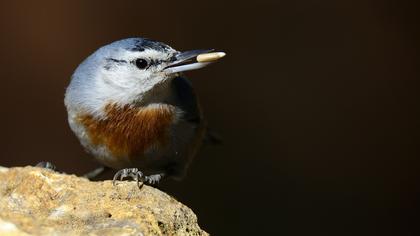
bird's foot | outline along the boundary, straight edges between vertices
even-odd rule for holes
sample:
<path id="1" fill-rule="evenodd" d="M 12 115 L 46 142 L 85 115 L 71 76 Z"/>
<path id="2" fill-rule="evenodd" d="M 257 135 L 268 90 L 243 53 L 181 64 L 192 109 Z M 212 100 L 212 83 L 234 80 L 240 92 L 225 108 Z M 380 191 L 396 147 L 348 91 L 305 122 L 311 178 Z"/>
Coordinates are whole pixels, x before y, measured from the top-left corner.
<path id="1" fill-rule="evenodd" d="M 38 167 L 47 169 L 55 171 L 56 170 L 56 166 L 54 165 L 50 162 L 42 161 L 43 162 L 39 162 L 35 167 Z"/>
<path id="2" fill-rule="evenodd" d="M 141 188 L 143 185 L 144 180 L 144 176 L 142 172 L 136 168 L 126 168 L 118 171 L 114 176 L 113 181 L 113 185 L 116 185 L 116 181 L 118 178 L 121 182 L 124 178 L 128 177 L 132 177 L 131 178 L 136 181 L 138 187 Z"/>
<path id="3" fill-rule="evenodd" d="M 155 174 L 147 176 L 144 177 L 146 182 L 147 182 L 152 185 L 158 184 L 160 180 L 164 177 L 164 174 L 162 173 L 160 174 Z"/>
<path id="4" fill-rule="evenodd" d="M 140 188 L 142 187 L 144 182 L 145 182 L 152 185 L 159 183 L 160 180 L 164 177 L 164 173 L 159 174 L 155 174 L 147 176 L 143 175 L 141 171 L 136 168 L 128 168 L 120 170 L 114 175 L 113 181 L 113 184 L 116 185 L 116 182 L 118 178 L 121 182 L 124 178 L 128 177 L 132 177 L 131 178 L 136 181 L 138 187 Z"/>

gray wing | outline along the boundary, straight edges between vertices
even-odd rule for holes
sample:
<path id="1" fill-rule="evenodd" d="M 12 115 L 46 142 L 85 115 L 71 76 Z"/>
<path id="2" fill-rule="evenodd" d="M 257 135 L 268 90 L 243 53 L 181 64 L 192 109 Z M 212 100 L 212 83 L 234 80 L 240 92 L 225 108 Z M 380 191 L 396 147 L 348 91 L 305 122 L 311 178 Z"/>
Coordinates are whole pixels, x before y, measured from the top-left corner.
<path id="1" fill-rule="evenodd" d="M 184 120 L 194 124 L 198 124 L 203 122 L 205 123 L 203 118 L 201 109 L 196 96 L 193 90 L 191 83 L 188 79 L 182 77 L 178 77 L 173 80 L 172 84 L 174 93 L 174 97 L 175 105 L 181 108 L 185 112 L 184 116 Z M 223 140 L 217 133 L 213 132 L 208 129 L 207 124 L 206 127 L 204 142 L 210 144 L 222 144 Z"/>
<path id="2" fill-rule="evenodd" d="M 173 99 L 172 103 L 184 111 L 184 115 L 183 117 L 185 121 L 193 123 L 199 123 L 202 121 L 202 117 L 201 110 L 198 103 L 197 98 L 194 92 L 190 81 L 185 78 L 181 77 L 176 77 L 172 82 Z"/>
<path id="3" fill-rule="evenodd" d="M 182 120 L 172 127 L 173 140 L 170 161 L 165 168 L 165 173 L 170 176 L 174 177 L 176 179 L 181 179 L 184 175 L 191 161 L 200 147 L 206 132 L 206 128 L 197 99 L 190 82 L 186 78 L 180 77 L 175 77 L 171 83 L 172 92 L 169 101 L 165 101 L 169 104 L 174 105 L 183 111 Z"/>

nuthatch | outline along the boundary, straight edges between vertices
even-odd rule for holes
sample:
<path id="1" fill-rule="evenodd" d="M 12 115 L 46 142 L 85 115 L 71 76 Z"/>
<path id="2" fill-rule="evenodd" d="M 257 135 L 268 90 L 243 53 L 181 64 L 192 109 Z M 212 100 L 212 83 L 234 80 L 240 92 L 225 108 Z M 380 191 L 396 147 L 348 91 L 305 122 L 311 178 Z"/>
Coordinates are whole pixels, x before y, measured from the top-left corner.
<path id="1" fill-rule="evenodd" d="M 224 52 L 210 52 L 213 50 L 198 50 L 179 52 L 167 45 L 160 42 L 142 38 L 130 38 L 114 42 L 99 49 L 82 62 L 74 73 L 65 95 L 65 103 L 68 113 L 68 120 L 71 128 L 87 151 L 93 155 L 103 166 L 120 170 L 114 175 L 114 180 L 131 177 L 138 182 L 156 183 L 164 176 L 176 178 L 181 178 L 201 145 L 206 132 L 206 125 L 197 98 L 189 81 L 182 76 L 181 72 L 201 68 L 224 56 Z"/>

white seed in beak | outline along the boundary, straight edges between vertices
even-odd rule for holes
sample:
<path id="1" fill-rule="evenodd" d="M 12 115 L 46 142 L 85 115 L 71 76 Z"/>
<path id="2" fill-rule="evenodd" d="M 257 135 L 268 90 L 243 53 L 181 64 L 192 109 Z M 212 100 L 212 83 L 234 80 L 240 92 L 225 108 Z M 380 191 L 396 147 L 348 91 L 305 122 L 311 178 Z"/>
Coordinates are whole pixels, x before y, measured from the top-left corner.
<path id="1" fill-rule="evenodd" d="M 207 53 L 201 54 L 196 57 L 197 62 L 212 62 L 217 60 L 225 56 L 227 54 L 223 52 L 210 52 L 212 53 Z"/>

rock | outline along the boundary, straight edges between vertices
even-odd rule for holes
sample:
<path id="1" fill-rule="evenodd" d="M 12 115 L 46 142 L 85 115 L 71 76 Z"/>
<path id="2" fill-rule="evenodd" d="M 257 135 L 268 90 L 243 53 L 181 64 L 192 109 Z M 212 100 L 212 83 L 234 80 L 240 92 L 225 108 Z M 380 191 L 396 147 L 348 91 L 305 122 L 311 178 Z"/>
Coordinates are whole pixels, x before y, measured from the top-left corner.
<path id="1" fill-rule="evenodd" d="M 157 189 L 146 185 L 139 189 L 133 181 L 118 182 L 116 186 L 112 186 L 112 181 L 94 182 L 72 175 L 61 174 L 48 170 L 34 167 L 14 168 L 9 168 L 0 167 L 0 235 L 149 235 L 208 235 L 198 226 L 196 215 L 187 207 L 180 203 L 172 197 Z"/>

